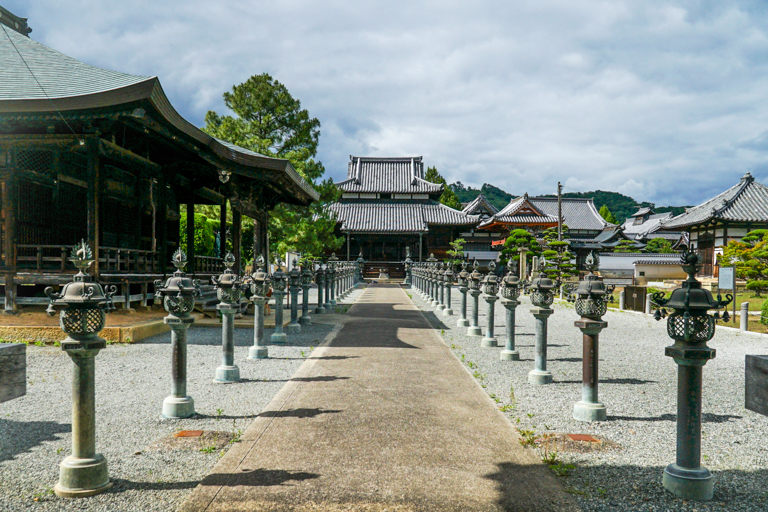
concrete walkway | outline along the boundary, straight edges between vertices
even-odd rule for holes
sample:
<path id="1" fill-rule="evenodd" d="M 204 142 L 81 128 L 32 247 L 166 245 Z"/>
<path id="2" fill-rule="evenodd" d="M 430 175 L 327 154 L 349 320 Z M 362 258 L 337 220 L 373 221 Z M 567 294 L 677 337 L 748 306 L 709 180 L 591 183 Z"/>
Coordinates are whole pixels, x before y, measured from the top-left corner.
<path id="1" fill-rule="evenodd" d="M 501 510 L 545 512 L 579 510 L 575 503 L 533 451 L 521 448 L 515 431 L 490 398 L 451 352 L 398 285 L 371 285 L 347 314 L 348 320 L 328 345 L 318 348 L 242 436 L 242 442 L 235 444 L 183 504 L 180 511 L 490 511 Z"/>

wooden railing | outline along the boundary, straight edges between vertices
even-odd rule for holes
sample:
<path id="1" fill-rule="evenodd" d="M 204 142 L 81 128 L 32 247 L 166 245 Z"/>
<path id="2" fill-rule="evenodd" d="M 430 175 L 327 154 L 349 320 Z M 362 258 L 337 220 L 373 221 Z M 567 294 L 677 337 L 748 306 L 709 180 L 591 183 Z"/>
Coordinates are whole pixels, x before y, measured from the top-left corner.
<path id="1" fill-rule="evenodd" d="M 75 271 L 69 260 L 71 246 L 50 245 L 16 244 L 16 262 L 19 269 L 31 270 L 39 272 L 66 272 Z M 99 266 L 101 272 L 128 273 L 159 273 L 159 252 L 155 251 L 108 247 L 100 247 Z"/>
<path id="2" fill-rule="evenodd" d="M 195 273 L 219 273 L 223 271 L 224 267 L 222 258 L 209 256 L 201 256 L 195 255 Z"/>

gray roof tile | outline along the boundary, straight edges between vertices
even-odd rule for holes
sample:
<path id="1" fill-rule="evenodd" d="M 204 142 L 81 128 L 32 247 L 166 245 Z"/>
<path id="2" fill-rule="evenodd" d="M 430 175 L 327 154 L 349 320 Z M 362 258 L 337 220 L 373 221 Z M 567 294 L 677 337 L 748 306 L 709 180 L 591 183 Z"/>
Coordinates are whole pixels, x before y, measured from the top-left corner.
<path id="1" fill-rule="evenodd" d="M 490 215 L 494 215 L 499 212 L 498 208 L 491 204 L 483 194 L 479 194 L 474 200 L 466 204 L 462 210 L 465 214 L 475 214 L 479 211 L 484 210 L 490 212 Z"/>
<path id="2" fill-rule="evenodd" d="M 443 189 L 442 185 L 432 183 L 424 180 L 424 171 L 422 157 L 390 158 L 359 157 L 351 156 L 348 166 L 348 178 L 336 184 L 343 191 L 349 193 L 393 193 L 428 194 L 432 195 L 441 194 Z"/>
<path id="3" fill-rule="evenodd" d="M 429 225 L 455 225 L 460 226 L 477 224 L 478 220 L 477 216 L 470 216 L 434 201 L 374 200 L 362 202 L 337 202 L 328 206 L 329 210 L 335 213 L 343 231 L 348 232 L 371 233 L 425 233 L 429 231 Z"/>

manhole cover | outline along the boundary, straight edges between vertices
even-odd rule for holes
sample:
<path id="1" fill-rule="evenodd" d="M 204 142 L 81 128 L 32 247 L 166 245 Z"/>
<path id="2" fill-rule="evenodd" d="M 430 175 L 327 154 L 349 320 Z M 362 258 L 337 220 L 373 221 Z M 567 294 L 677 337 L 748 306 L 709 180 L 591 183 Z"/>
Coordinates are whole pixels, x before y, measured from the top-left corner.
<path id="1" fill-rule="evenodd" d="M 546 451 L 578 452 L 582 453 L 594 451 L 611 450 L 621 449 L 620 445 L 601 436 L 596 437 L 588 434 L 567 434 L 549 433 L 542 436 L 535 441 L 538 448 Z"/>
<path id="2" fill-rule="evenodd" d="M 587 442 L 598 443 L 601 441 L 596 438 L 590 435 L 584 434 L 566 434 L 570 439 L 574 441 Z"/>
<path id="3" fill-rule="evenodd" d="M 198 437 L 202 436 L 203 432 L 202 430 L 180 430 L 180 431 L 175 432 L 174 437 Z"/>

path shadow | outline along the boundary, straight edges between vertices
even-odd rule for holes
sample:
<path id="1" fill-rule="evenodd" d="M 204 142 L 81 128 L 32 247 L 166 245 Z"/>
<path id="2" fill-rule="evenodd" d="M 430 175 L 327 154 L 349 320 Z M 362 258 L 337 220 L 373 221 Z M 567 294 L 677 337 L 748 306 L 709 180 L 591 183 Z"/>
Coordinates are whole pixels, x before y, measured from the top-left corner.
<path id="1" fill-rule="evenodd" d="M 292 409 L 277 411 L 266 411 L 262 412 L 257 416 L 262 417 L 269 417 L 280 418 L 289 417 L 304 418 L 315 417 L 321 414 L 333 414 L 343 412 L 342 410 L 325 410 L 318 408 L 300 408 L 296 409 Z"/>
<path id="2" fill-rule="evenodd" d="M 571 362 L 582 362 L 584 358 L 549 358 L 546 360 L 550 361 Z M 553 345 L 548 345 L 551 346 Z"/>
<path id="3" fill-rule="evenodd" d="M 619 384 L 636 385 L 640 385 L 650 383 L 656 383 L 659 381 L 651 380 L 647 380 L 631 378 L 610 378 L 608 379 L 599 379 L 598 382 L 600 384 Z M 580 380 L 574 380 L 572 381 L 556 381 L 556 383 L 563 384 L 580 384 L 583 382 Z"/>
<path id="4" fill-rule="evenodd" d="M 496 463 L 497 468 L 495 472 L 483 475 L 482 477 L 496 482 L 498 510 L 514 512 L 560 512 L 564 510 L 579 510 L 574 498 L 566 493 L 544 464 L 536 464 L 522 465 L 509 462 Z"/>
<path id="5" fill-rule="evenodd" d="M 237 473 L 211 474 L 205 477 L 199 484 L 206 486 L 219 486 L 223 485 L 232 486 L 276 486 L 283 485 L 290 481 L 300 481 L 316 479 L 322 475 L 301 471 L 276 470 L 260 468 L 255 470 L 248 469 L 244 469 Z"/>
<path id="6" fill-rule="evenodd" d="M 240 419 L 253 419 L 259 416 L 257 414 L 236 416 L 232 415 L 223 415 L 225 414 L 217 415 L 209 415 L 201 413 L 196 413 L 188 419 L 235 419 L 233 420 Z"/>
<path id="7" fill-rule="evenodd" d="M 28 452 L 33 448 L 47 441 L 54 441 L 59 439 L 58 434 L 71 432 L 71 424 L 54 422 L 38 421 L 21 422 L 4 419 L 0 419 L 0 431 L 2 435 L 0 439 L 0 461 L 11 460 L 21 453 Z"/>
<path id="8" fill-rule="evenodd" d="M 157 490 L 181 490 L 192 489 L 198 486 L 199 481 L 164 482 L 139 482 L 118 478 L 111 478 L 113 486 L 107 493 L 120 493 L 132 490 L 148 491 Z"/>
<path id="9" fill-rule="evenodd" d="M 351 378 L 349 377 L 325 376 L 318 376 L 314 377 L 301 377 L 288 379 L 291 381 L 304 382 L 327 382 L 339 380 L 346 380 Z"/>
<path id="10" fill-rule="evenodd" d="M 676 421 L 677 417 L 676 415 L 667 413 L 659 416 L 651 417 L 614 416 L 609 415 L 607 419 L 609 421 L 625 420 L 628 421 Z M 731 415 L 719 415 L 711 413 L 702 413 L 702 423 L 724 423 L 734 419 L 741 419 L 743 416 Z"/>

